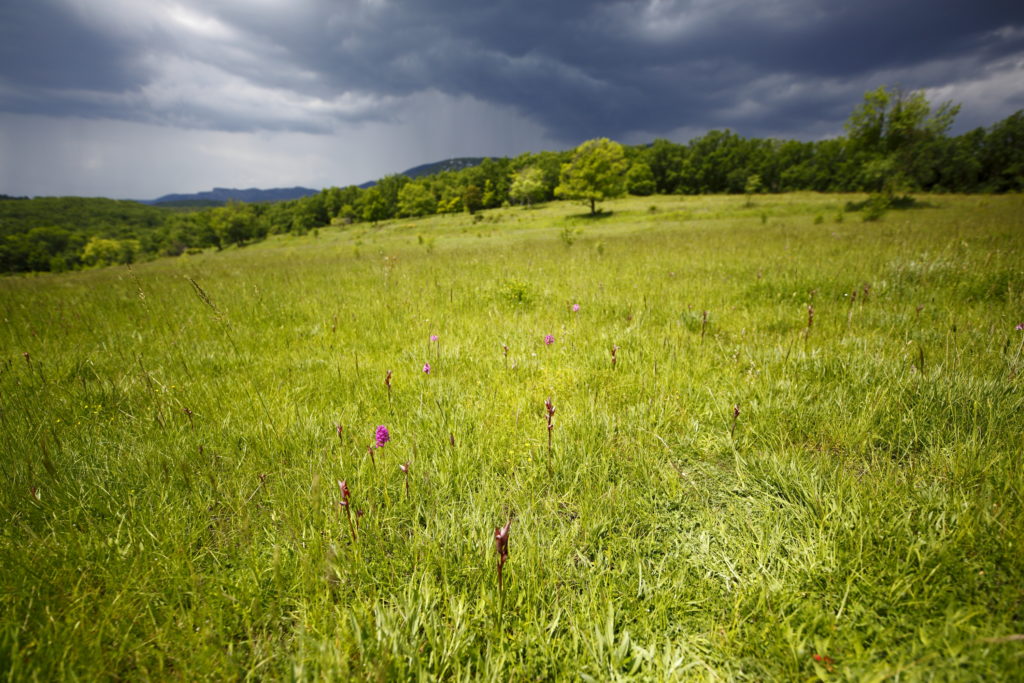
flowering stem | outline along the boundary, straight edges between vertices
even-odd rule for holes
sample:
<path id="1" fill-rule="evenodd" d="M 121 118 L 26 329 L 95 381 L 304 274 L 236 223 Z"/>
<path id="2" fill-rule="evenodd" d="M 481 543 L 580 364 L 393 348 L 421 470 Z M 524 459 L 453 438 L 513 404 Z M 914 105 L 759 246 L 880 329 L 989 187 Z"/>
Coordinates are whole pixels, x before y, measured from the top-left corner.
<path id="1" fill-rule="evenodd" d="M 504 594 L 503 577 L 503 567 L 508 558 L 508 544 L 511 522 L 510 518 L 505 526 L 500 528 L 495 528 L 494 534 L 495 544 L 495 548 L 498 555 L 497 564 L 497 574 L 499 593 L 499 629 L 503 613 Z"/>
<path id="2" fill-rule="evenodd" d="M 352 520 L 351 512 L 350 508 L 348 504 L 343 502 L 342 506 L 345 510 L 347 514 L 348 523 L 353 542 L 357 542 L 357 536 L 354 524 Z"/>
<path id="3" fill-rule="evenodd" d="M 548 451 L 548 456 L 547 461 L 549 472 L 552 470 L 552 445 L 553 417 L 555 410 L 550 397 L 545 401 L 545 406 L 547 414 Z"/>
<path id="4" fill-rule="evenodd" d="M 353 543 L 357 543 L 357 536 L 355 526 L 352 520 L 350 502 L 350 491 L 345 480 L 339 480 L 338 485 L 339 491 L 342 499 L 339 503 L 340 507 L 345 510 L 350 531 L 352 537 Z"/>
<path id="5" fill-rule="evenodd" d="M 407 500 L 408 500 L 410 496 L 409 485 L 409 471 L 410 467 L 408 461 L 399 465 L 400 470 L 403 472 L 404 476 L 405 491 Z"/>

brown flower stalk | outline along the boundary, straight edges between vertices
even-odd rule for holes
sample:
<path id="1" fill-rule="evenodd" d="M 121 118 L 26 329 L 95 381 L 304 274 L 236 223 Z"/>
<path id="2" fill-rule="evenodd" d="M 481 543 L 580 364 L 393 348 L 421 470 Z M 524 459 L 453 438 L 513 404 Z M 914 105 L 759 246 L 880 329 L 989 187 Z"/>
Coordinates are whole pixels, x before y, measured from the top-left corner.
<path id="1" fill-rule="evenodd" d="M 498 555 L 497 566 L 497 575 L 499 588 L 499 592 L 503 599 L 503 567 L 508 558 L 508 544 L 510 531 L 511 519 L 509 519 L 505 526 L 500 528 L 496 527 L 494 531 L 495 547 Z"/>
<path id="2" fill-rule="evenodd" d="M 556 412 L 550 397 L 545 401 L 545 405 L 547 416 L 548 450 L 548 465 L 551 466 L 552 448 L 553 417 Z"/>
<path id="3" fill-rule="evenodd" d="M 338 486 L 342 499 L 339 503 L 340 507 L 346 512 L 348 522 L 353 542 L 357 542 L 356 530 L 352 519 L 350 501 L 350 492 L 347 486 L 346 480 L 338 480 Z"/>
<path id="4" fill-rule="evenodd" d="M 405 490 L 407 499 L 409 496 L 409 476 L 410 466 L 408 462 L 406 462 L 399 465 L 400 470 L 403 472 L 405 480 Z"/>

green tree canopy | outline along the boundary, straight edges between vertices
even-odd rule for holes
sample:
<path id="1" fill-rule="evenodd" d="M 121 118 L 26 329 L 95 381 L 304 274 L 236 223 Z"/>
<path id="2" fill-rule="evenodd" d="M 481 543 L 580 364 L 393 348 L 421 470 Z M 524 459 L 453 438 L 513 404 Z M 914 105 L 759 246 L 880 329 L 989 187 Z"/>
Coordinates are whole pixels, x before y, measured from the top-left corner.
<path id="1" fill-rule="evenodd" d="M 419 217 L 435 213 L 437 206 L 436 200 L 430 189 L 423 182 L 411 182 L 402 187 L 398 196 L 398 213 L 402 216 Z"/>
<path id="2" fill-rule="evenodd" d="M 536 201 L 541 201 L 545 191 L 543 171 L 539 167 L 529 166 L 518 171 L 514 175 L 509 194 L 514 201 L 531 205 Z"/>
<path id="3" fill-rule="evenodd" d="M 240 246 L 253 239 L 258 239 L 265 235 L 265 230 L 260 230 L 259 221 L 252 206 L 236 202 L 230 202 L 226 206 L 217 208 L 211 211 L 210 225 L 216 233 L 221 245 L 236 244 Z"/>
<path id="4" fill-rule="evenodd" d="M 917 164 L 918 159 L 927 156 L 930 146 L 943 137 L 951 126 L 961 106 L 946 101 L 933 111 L 922 90 L 908 93 L 900 89 L 882 86 L 865 94 L 864 100 L 852 113 L 845 126 L 852 149 L 866 156 L 862 177 L 868 189 L 890 195 L 897 190 L 921 184 L 932 171 L 928 164 Z"/>
<path id="5" fill-rule="evenodd" d="M 605 138 L 588 140 L 577 147 L 570 161 L 562 165 L 560 183 L 555 189 L 555 196 L 581 200 L 589 204 L 592 214 L 596 213 L 596 202 L 624 195 L 626 191 L 626 176 L 628 164 L 623 148 L 620 144 Z"/>
<path id="6" fill-rule="evenodd" d="M 655 179 L 651 167 L 645 162 L 639 159 L 635 159 L 630 166 L 629 170 L 626 177 L 628 190 L 630 194 L 641 196 L 648 196 L 654 194 L 656 187 Z"/>

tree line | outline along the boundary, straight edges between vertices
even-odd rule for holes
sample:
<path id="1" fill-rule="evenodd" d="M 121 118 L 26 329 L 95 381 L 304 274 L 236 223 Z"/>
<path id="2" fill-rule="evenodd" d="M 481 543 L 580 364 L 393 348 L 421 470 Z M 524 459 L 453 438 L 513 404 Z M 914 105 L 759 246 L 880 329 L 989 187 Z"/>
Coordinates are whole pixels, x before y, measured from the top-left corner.
<path id="1" fill-rule="evenodd" d="M 273 234 L 303 234 L 323 226 L 465 212 L 515 205 L 528 206 L 557 199 L 581 201 L 594 213 L 600 201 L 622 195 L 745 193 L 802 191 L 869 192 L 876 208 L 910 192 L 1003 193 L 1024 190 L 1024 109 L 993 125 L 956 136 L 947 135 L 959 108 L 949 102 L 933 108 L 921 93 L 882 87 L 870 92 L 850 116 L 843 137 L 814 141 L 745 138 L 728 130 L 713 130 L 684 144 L 658 139 L 647 145 L 624 146 L 606 139 L 587 141 L 574 150 L 528 153 L 512 158 L 486 159 L 477 166 L 411 179 L 402 175 L 388 175 L 369 188 L 331 187 L 309 197 L 275 203 L 231 203 L 222 207 L 185 211 L 104 199 L 62 198 L 0 199 L 0 272 L 59 271 L 245 244 Z"/>

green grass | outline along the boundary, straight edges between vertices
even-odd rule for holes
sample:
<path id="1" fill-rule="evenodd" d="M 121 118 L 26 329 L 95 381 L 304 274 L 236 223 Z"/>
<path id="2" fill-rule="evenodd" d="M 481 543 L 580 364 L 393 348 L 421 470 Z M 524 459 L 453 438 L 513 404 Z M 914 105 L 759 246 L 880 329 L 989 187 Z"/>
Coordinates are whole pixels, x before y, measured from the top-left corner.
<path id="1" fill-rule="evenodd" d="M 866 222 L 843 206 L 864 197 L 803 194 L 759 197 L 656 197 L 607 203 L 611 215 L 591 220 L 573 203 L 325 230 L 248 247 L 118 268 L 0 280 L 0 505 L 0 671 L 10 680 L 292 678 L 546 680 L 1015 679 L 1024 666 L 1024 464 L 1024 331 L 1024 204 L 1022 197 L 929 197 L 926 205 Z M 503 600 L 498 595 L 493 531 L 513 517 Z M 361 516 L 355 543 L 339 504 L 337 480 L 345 478 Z M 393 439 L 370 460 L 367 450 L 377 424 L 388 425 Z M 550 396 L 556 409 L 550 455 L 544 405 Z M 408 497 L 399 463 L 411 463 Z"/>

